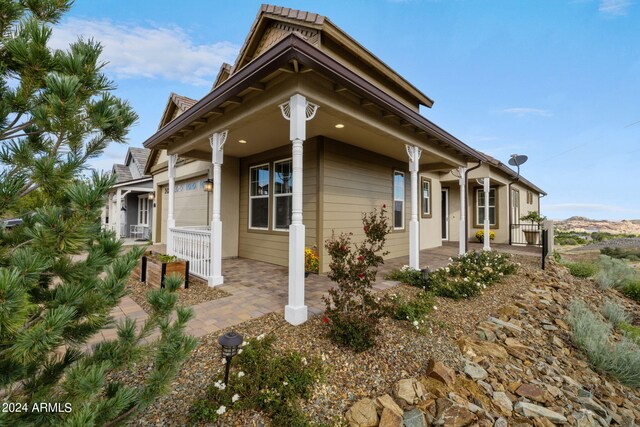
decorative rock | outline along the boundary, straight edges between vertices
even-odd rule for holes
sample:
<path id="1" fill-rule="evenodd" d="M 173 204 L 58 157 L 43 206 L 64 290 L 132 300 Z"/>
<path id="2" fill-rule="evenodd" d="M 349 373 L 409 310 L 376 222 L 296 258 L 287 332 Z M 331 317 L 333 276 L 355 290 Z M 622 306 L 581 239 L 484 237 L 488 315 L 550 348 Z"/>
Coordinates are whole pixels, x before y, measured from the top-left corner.
<path id="1" fill-rule="evenodd" d="M 538 386 L 533 384 L 523 384 L 517 388 L 514 392 L 518 395 L 540 403 L 543 403 L 548 400 L 545 390 Z"/>
<path id="2" fill-rule="evenodd" d="M 573 412 L 572 415 L 575 419 L 575 425 L 579 427 L 595 427 L 599 426 L 598 422 L 596 421 L 588 411 L 581 411 L 579 412 Z"/>
<path id="3" fill-rule="evenodd" d="M 478 364 L 470 361 L 466 361 L 465 364 L 464 371 L 468 376 L 474 380 L 482 380 L 487 379 L 488 375 L 487 371 Z"/>
<path id="4" fill-rule="evenodd" d="M 414 378 L 400 380 L 395 386 L 394 391 L 397 398 L 405 402 L 409 405 L 413 405 L 419 401 L 424 399 L 426 393 L 424 387 L 418 380 Z"/>
<path id="5" fill-rule="evenodd" d="M 467 337 L 463 337 L 458 340 L 458 345 L 462 353 L 468 356 L 474 360 L 480 356 L 486 356 L 490 358 L 508 359 L 509 355 L 505 349 L 505 348 L 498 344 L 484 341 L 472 341 Z"/>
<path id="6" fill-rule="evenodd" d="M 524 331 L 523 329 L 516 325 L 512 323 L 504 321 L 500 319 L 493 317 L 489 316 L 489 321 L 495 324 L 508 329 L 514 332 L 516 332 L 520 333 Z"/>
<path id="7" fill-rule="evenodd" d="M 508 417 L 512 416 L 513 406 L 512 402 L 509 398 L 504 392 L 494 392 L 492 396 L 493 398 L 493 403 L 500 409 L 502 414 Z"/>
<path id="8" fill-rule="evenodd" d="M 497 419 L 494 424 L 494 427 L 507 427 L 509 426 L 507 421 L 505 418 L 501 417 Z"/>
<path id="9" fill-rule="evenodd" d="M 477 420 L 476 415 L 474 414 L 466 408 L 458 405 L 452 405 L 445 409 L 442 414 L 440 418 L 435 423 L 449 427 L 462 427 L 467 426 Z"/>
<path id="10" fill-rule="evenodd" d="M 577 401 L 585 407 L 585 408 L 590 410 L 603 417 L 609 416 L 607 410 L 597 403 L 590 397 L 579 397 Z"/>
<path id="11" fill-rule="evenodd" d="M 421 410 L 417 409 L 413 409 L 413 410 L 405 412 L 403 416 L 404 427 L 427 427 L 427 422 L 424 414 Z"/>
<path id="12" fill-rule="evenodd" d="M 403 421 L 402 415 L 399 415 L 390 409 L 385 407 L 382 412 L 380 420 L 379 427 L 402 427 Z"/>
<path id="13" fill-rule="evenodd" d="M 376 399 L 377 406 L 383 410 L 387 409 L 391 411 L 397 415 L 397 416 L 402 417 L 404 412 L 393 399 L 390 395 L 386 394 L 381 396 Z"/>
<path id="14" fill-rule="evenodd" d="M 355 403 L 346 413 L 345 416 L 351 427 L 374 427 L 378 425 L 378 416 L 375 405 L 373 400 L 366 398 L 364 398 Z"/>
<path id="15" fill-rule="evenodd" d="M 439 361 L 434 361 L 433 359 L 429 361 L 427 369 L 427 376 L 435 379 L 449 386 L 453 385 L 455 381 L 455 372 L 450 368 L 445 365 Z"/>
<path id="16" fill-rule="evenodd" d="M 543 329 L 549 331 L 556 331 L 559 329 L 555 326 L 551 325 L 543 325 Z"/>
<path id="17" fill-rule="evenodd" d="M 550 421 L 556 423 L 567 423 L 567 418 L 561 414 L 541 406 L 530 403 L 524 402 L 517 402 L 514 408 L 516 412 L 528 418 L 538 417 L 542 417 L 546 418 Z"/>

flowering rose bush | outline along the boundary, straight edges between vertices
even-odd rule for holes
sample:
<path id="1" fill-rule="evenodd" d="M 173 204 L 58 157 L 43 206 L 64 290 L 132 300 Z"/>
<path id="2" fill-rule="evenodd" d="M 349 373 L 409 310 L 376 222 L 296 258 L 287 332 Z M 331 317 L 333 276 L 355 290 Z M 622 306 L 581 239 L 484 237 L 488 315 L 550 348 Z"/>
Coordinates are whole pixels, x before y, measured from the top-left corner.
<path id="1" fill-rule="evenodd" d="M 354 244 L 350 241 L 353 233 L 334 235 L 324 243 L 331 259 L 328 277 L 338 285 L 330 289 L 327 297 L 323 297 L 326 307 L 325 316 L 328 320 L 329 336 L 336 343 L 350 347 L 356 351 L 363 351 L 373 346 L 378 332 L 378 324 L 381 313 L 380 305 L 373 296 L 371 289 L 377 273 L 377 267 L 383 263 L 383 256 L 388 253 L 383 251 L 386 237 L 390 230 L 387 219 L 385 206 L 379 212 L 375 210 L 368 214 L 363 215 L 363 230 L 366 238 L 362 243 Z"/>
<path id="2" fill-rule="evenodd" d="M 243 346 L 243 352 L 233 359 L 233 368 L 238 369 L 238 373 L 231 376 L 227 387 L 220 378 L 208 388 L 205 398 L 197 400 L 191 408 L 191 420 L 195 422 L 199 421 L 216 422 L 220 416 L 231 410 L 253 409 L 262 411 L 272 417 L 272 425 L 308 425 L 307 420 L 300 406 L 300 398 L 310 398 L 313 385 L 322 378 L 323 374 L 321 362 L 316 358 L 305 357 L 296 352 L 280 355 L 274 354 L 273 344 L 276 336 L 263 334 L 251 340 Z"/>
<path id="3" fill-rule="evenodd" d="M 385 310 L 389 316 L 397 320 L 406 321 L 411 323 L 412 327 L 418 330 L 425 330 L 426 326 L 425 320 L 427 316 L 435 307 L 435 302 L 433 294 L 423 291 L 419 291 L 415 296 L 407 298 L 393 293 L 386 295 L 384 302 Z"/>
<path id="4" fill-rule="evenodd" d="M 469 298 L 479 294 L 485 289 L 498 281 L 504 276 L 512 274 L 517 270 L 517 265 L 512 262 L 510 255 L 491 251 L 481 251 L 477 252 L 471 252 L 453 259 L 450 265 L 432 272 L 429 277 L 429 287 L 437 295 L 456 299 Z"/>

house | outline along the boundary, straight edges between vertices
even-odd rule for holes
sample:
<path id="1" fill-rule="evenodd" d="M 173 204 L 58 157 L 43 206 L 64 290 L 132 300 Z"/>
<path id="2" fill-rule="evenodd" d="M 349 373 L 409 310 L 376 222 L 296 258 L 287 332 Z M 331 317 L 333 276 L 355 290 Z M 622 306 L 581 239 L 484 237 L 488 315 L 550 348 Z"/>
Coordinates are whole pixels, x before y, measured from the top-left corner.
<path id="1" fill-rule="evenodd" d="M 107 203 L 104 207 L 101 220 L 103 228 L 114 231 L 120 238 L 131 238 L 139 240 L 146 240 L 151 238 L 151 229 L 153 225 L 153 217 L 152 200 L 149 196 L 153 194 L 153 179 L 151 175 L 145 175 L 144 169 L 151 150 L 143 148 L 131 147 L 127 151 L 124 164 L 114 164 L 112 169 L 116 182 L 107 194 Z"/>
<path id="2" fill-rule="evenodd" d="M 534 208 L 542 191 L 522 178 L 505 166 L 476 151 L 420 114 L 420 106 L 431 108 L 434 101 L 322 15 L 263 4 L 233 65 L 223 65 L 210 92 L 198 101 L 171 94 L 158 130 L 143 143 L 151 151 L 144 172 L 153 176 L 154 212 L 153 242 L 166 243 L 168 252 L 191 260 L 191 271 L 215 286 L 224 282 L 221 258 L 240 257 L 289 266 L 289 302 L 285 308 L 285 320 L 297 325 L 308 319 L 304 298 L 304 247 L 318 247 L 322 271 L 327 271 L 329 260 L 322 243 L 334 232 L 353 232 L 357 240 L 363 235 L 361 214 L 386 205 L 393 228 L 387 240 L 388 257 L 409 256 L 411 267 L 418 268 L 429 260 L 420 260 L 420 249 L 442 246 L 443 239 L 460 241 L 461 253 L 480 220 L 459 207 L 475 200 L 483 206 L 477 210 L 479 217 L 493 218 L 502 242 L 508 234 L 506 211 L 508 191 L 531 192 L 532 202 L 517 209 Z M 482 200 L 476 197 L 478 179 L 487 180 L 482 192 Z"/>

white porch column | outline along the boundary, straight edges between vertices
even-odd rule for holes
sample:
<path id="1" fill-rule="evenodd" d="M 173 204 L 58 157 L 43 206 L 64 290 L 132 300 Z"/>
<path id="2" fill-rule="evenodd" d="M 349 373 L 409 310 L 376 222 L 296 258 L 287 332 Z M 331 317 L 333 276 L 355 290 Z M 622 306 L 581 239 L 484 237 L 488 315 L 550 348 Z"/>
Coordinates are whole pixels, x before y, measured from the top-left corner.
<path id="1" fill-rule="evenodd" d="M 466 238 L 467 240 L 466 231 L 466 196 L 467 190 L 466 175 L 467 167 L 459 167 L 458 171 L 460 175 L 459 183 L 460 189 L 460 211 L 459 234 L 459 255 L 464 255 L 466 252 Z"/>
<path id="2" fill-rule="evenodd" d="M 175 187 L 176 167 L 178 156 L 177 154 L 168 155 L 168 173 L 169 181 L 168 188 L 169 192 L 168 197 L 168 214 L 167 219 L 166 242 L 167 254 L 174 255 L 173 250 L 173 242 L 171 229 L 175 227 L 174 208 L 174 202 L 175 196 L 174 191 Z"/>
<path id="3" fill-rule="evenodd" d="M 115 222 L 115 226 L 116 230 L 115 230 L 117 238 L 120 239 L 121 237 L 121 218 L 122 198 L 121 189 L 118 188 L 116 192 L 116 207 Z"/>
<path id="4" fill-rule="evenodd" d="M 304 303 L 304 295 L 305 227 L 302 222 L 303 200 L 303 142 L 306 137 L 306 121 L 311 119 L 315 116 L 318 106 L 307 101 L 303 95 L 297 94 L 290 97 L 290 101 L 280 105 L 283 116 L 290 122 L 290 139 L 292 143 L 292 222 L 289 227 L 289 276 L 288 303 L 285 307 L 285 320 L 294 325 L 303 324 L 308 318 L 307 307 Z"/>
<path id="5" fill-rule="evenodd" d="M 418 183 L 419 161 L 422 151 L 417 146 L 406 145 L 406 149 L 409 159 L 409 169 L 411 177 L 411 216 L 409 230 L 409 266 L 413 269 L 420 270 L 420 261 L 419 257 L 420 249 L 420 236 L 418 214 L 418 205 L 419 201 L 418 192 Z"/>
<path id="6" fill-rule="evenodd" d="M 212 217 L 210 225 L 211 240 L 210 243 L 210 275 L 208 279 L 208 285 L 211 287 L 223 284 L 223 279 L 221 267 L 222 232 L 221 209 L 221 167 L 224 155 L 223 148 L 227 138 L 228 130 L 223 132 L 213 134 L 210 139 L 210 143 L 212 150 L 213 176 L 213 200 Z"/>
<path id="7" fill-rule="evenodd" d="M 483 180 L 484 204 L 484 241 L 483 250 L 491 250 L 490 245 L 490 231 L 489 204 L 490 184 L 490 180 L 487 176 Z"/>

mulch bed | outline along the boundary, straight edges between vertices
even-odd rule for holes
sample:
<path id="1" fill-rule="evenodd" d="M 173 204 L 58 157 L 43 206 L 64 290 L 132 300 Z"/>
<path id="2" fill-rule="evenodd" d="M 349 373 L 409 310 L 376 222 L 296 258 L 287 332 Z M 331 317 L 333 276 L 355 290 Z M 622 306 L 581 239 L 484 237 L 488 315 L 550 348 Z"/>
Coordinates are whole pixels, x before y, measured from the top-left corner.
<path id="1" fill-rule="evenodd" d="M 458 338 L 473 331 L 478 323 L 512 300 L 514 296 L 523 294 L 531 285 L 531 272 L 539 270 L 537 259 L 517 255 L 514 260 L 523 264 L 521 270 L 515 275 L 506 278 L 477 297 L 469 300 L 455 301 L 444 298 L 436 298 L 437 309 L 429 315 L 429 324 L 419 332 L 407 322 L 384 318 L 381 323 L 381 333 L 376 348 L 358 354 L 344 348 L 336 347 L 326 336 L 327 329 L 320 316 L 311 319 L 303 325 L 295 327 L 285 322 L 280 313 L 273 313 L 232 327 L 246 338 L 272 332 L 277 336 L 275 346 L 277 351 L 296 350 L 322 359 L 327 369 L 325 381 L 317 385 L 312 397 L 302 408 L 310 419 L 330 425 L 343 424 L 343 413 L 358 399 L 392 392 L 392 387 L 399 379 L 424 375 L 429 359 L 437 359 L 454 368 L 461 368 L 461 355 L 456 344 Z M 188 425 L 189 406 L 195 399 L 204 396 L 207 387 L 222 375 L 224 366 L 221 360 L 217 339 L 224 331 L 201 338 L 198 346 L 184 364 L 170 388 L 169 394 L 158 399 L 133 421 L 131 425 Z M 261 425 L 268 422 L 261 414 L 249 411 L 242 412 L 230 411 L 219 420 L 219 425 Z M 149 364 L 141 364 L 117 375 L 127 383 L 141 383 Z M 414 294 L 416 289 L 402 285 L 382 292 L 404 295 Z"/>
<path id="2" fill-rule="evenodd" d="M 212 288 L 208 286 L 206 282 L 192 276 L 189 278 L 189 287 L 186 289 L 183 287 L 177 290 L 178 296 L 178 305 L 191 306 L 196 305 L 203 302 L 210 301 L 229 296 L 229 293 L 218 288 Z M 133 274 L 129 280 L 127 287 L 129 291 L 129 295 L 146 313 L 151 313 L 151 307 L 145 298 L 148 291 L 154 289 L 154 287 L 143 282 L 140 282 L 137 275 Z"/>

